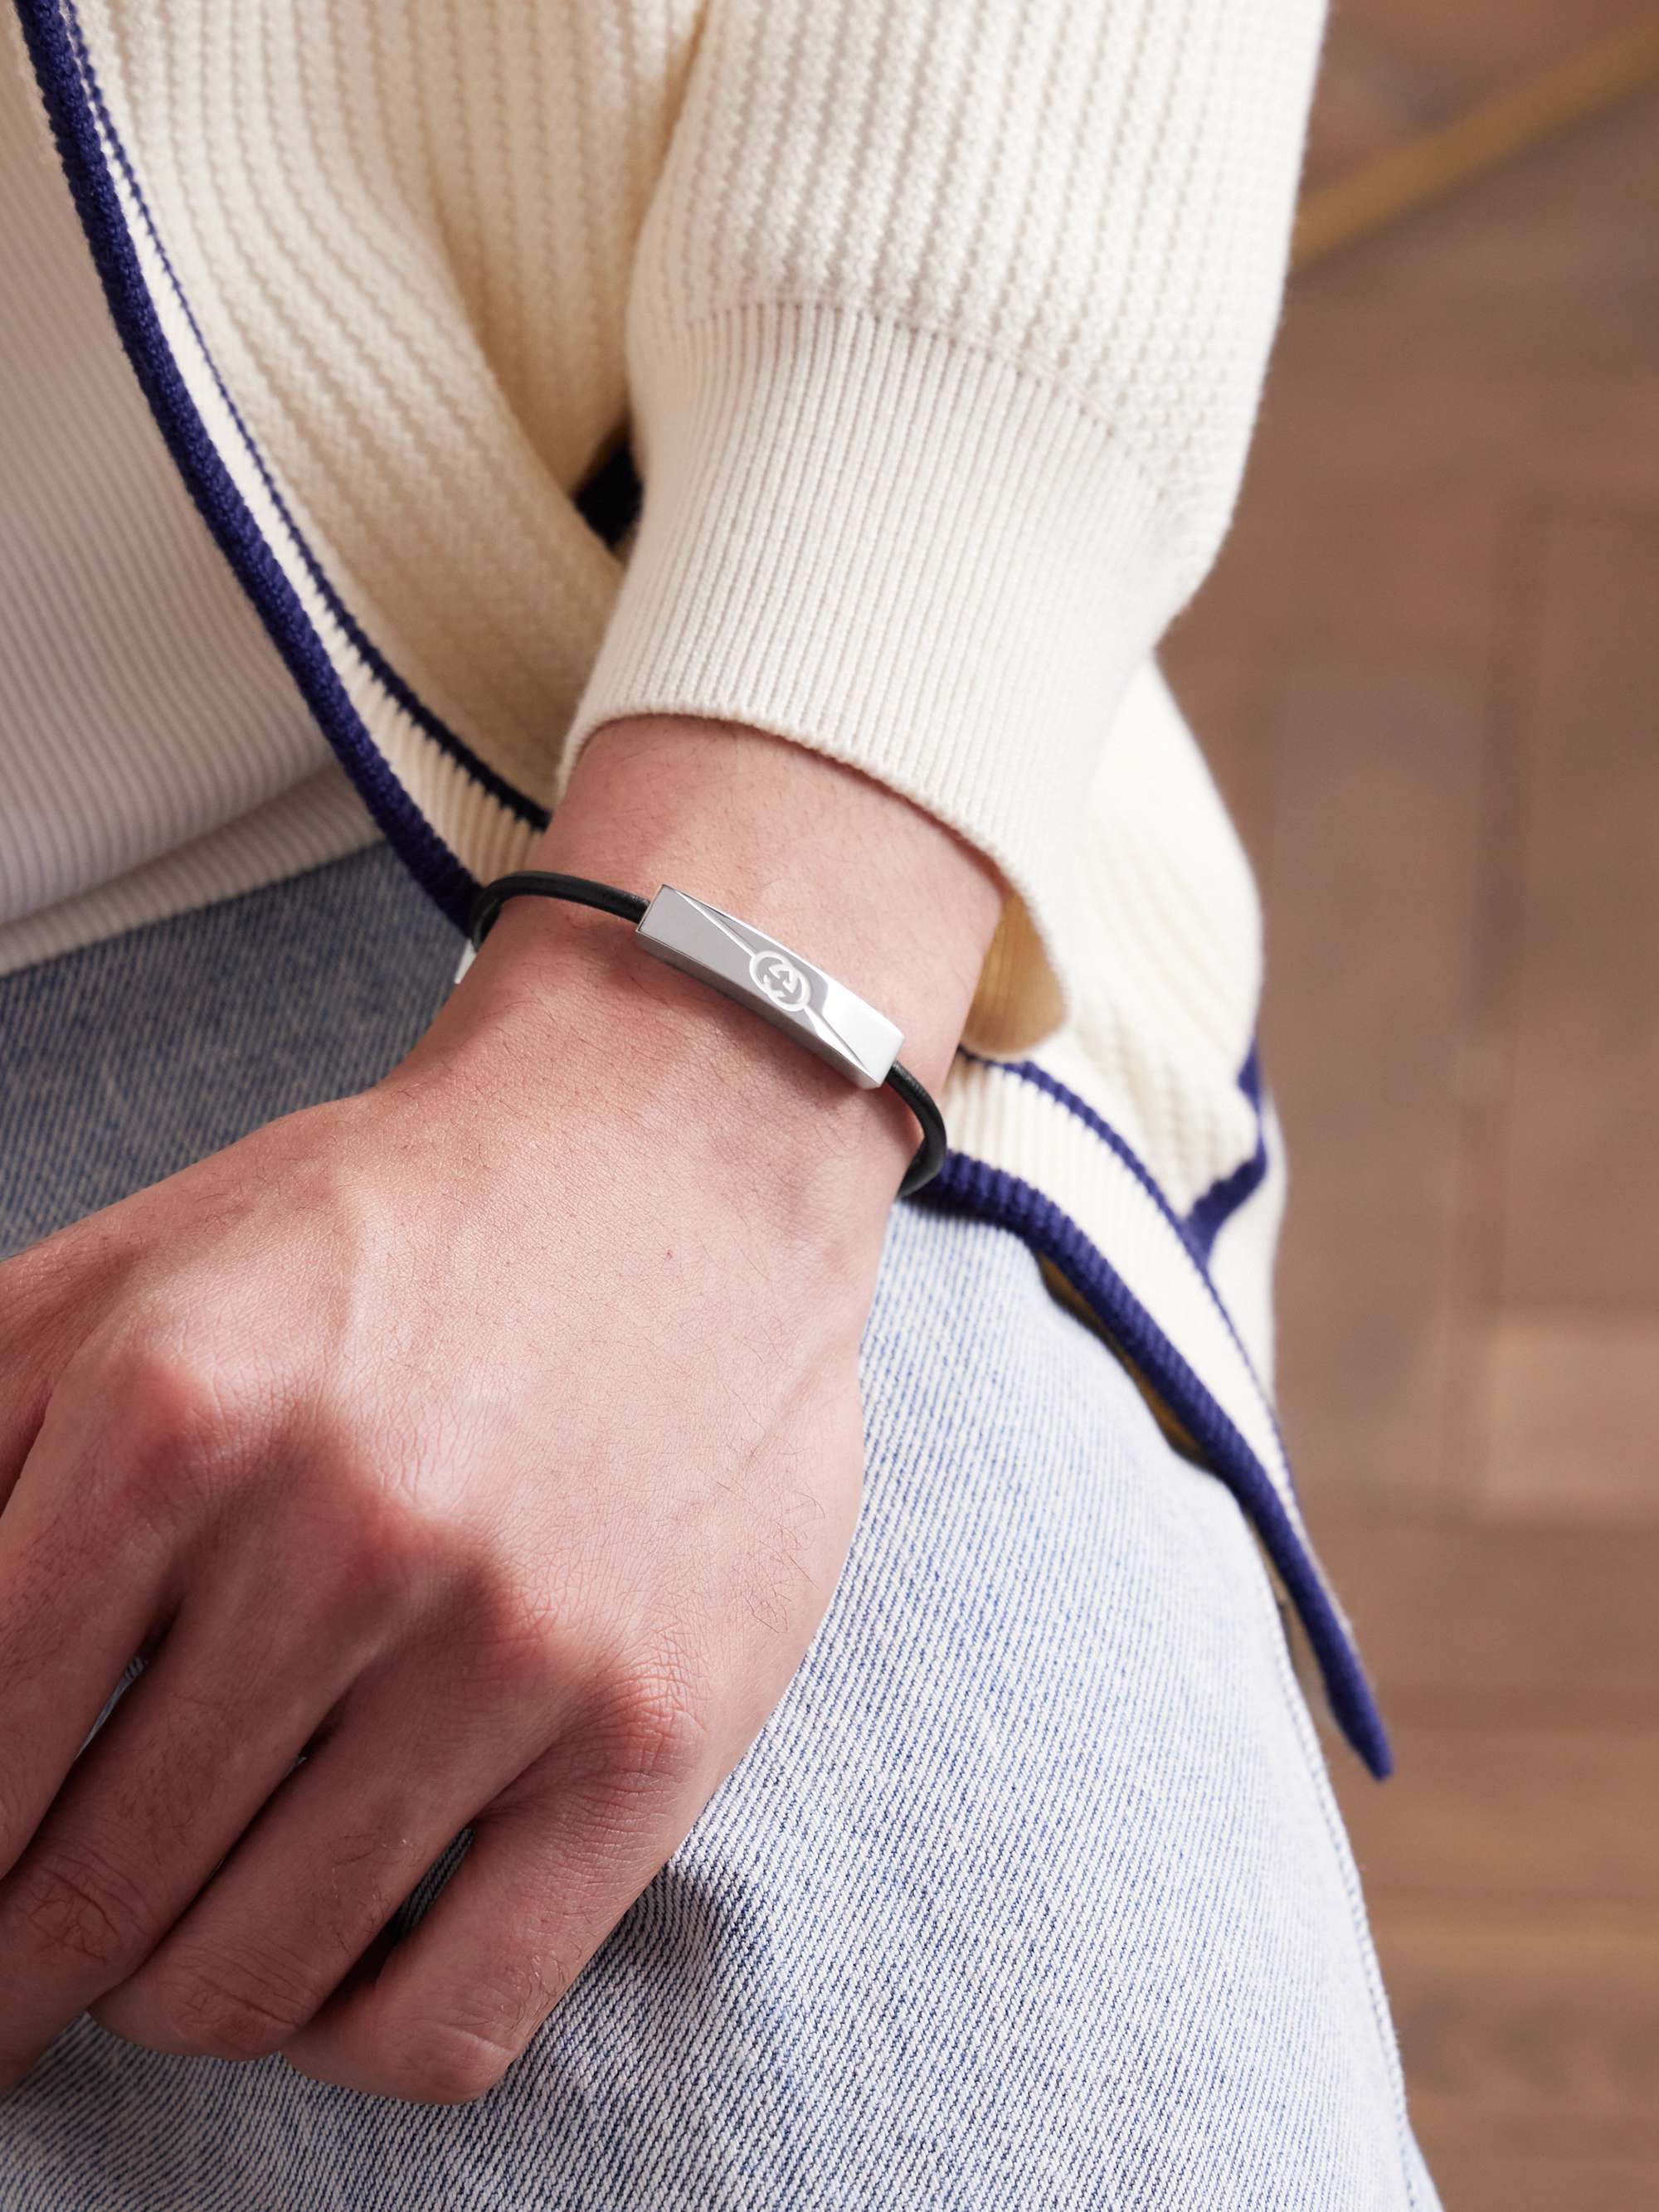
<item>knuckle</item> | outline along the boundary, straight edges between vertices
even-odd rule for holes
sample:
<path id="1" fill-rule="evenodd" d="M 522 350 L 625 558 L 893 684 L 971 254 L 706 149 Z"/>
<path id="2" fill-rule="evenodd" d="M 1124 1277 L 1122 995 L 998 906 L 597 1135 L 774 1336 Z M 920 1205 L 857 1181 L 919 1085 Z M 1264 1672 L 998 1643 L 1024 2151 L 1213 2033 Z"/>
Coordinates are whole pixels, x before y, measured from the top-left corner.
<path id="1" fill-rule="evenodd" d="M 120 1416 L 133 1455 L 147 1460 L 170 1459 L 182 1454 L 204 1456 L 219 1444 L 228 1423 L 224 1390 L 202 1364 L 182 1352 L 154 1346 L 129 1351 L 120 1378 Z"/>
<path id="2" fill-rule="evenodd" d="M 154 2006 L 172 2045 L 200 2055 L 234 2060 L 251 2060 L 271 2055 L 304 2025 L 315 2008 L 315 1997 L 299 1966 L 266 1955 L 240 1959 L 217 1950 L 185 1953 L 157 1972 Z"/>
<path id="3" fill-rule="evenodd" d="M 515 1705 L 540 1705 L 552 1698 L 568 1674 L 570 1657 L 562 1609 L 551 1595 L 508 1571 L 474 1568 L 465 1576 L 462 1600 L 472 1687 L 490 1700 Z"/>
<path id="4" fill-rule="evenodd" d="M 404 2037 L 391 2069 L 393 2094 L 406 2100 L 431 2105 L 451 2105 L 477 2101 L 499 2083 L 516 2054 L 483 2033 L 454 2023 L 428 2024 Z"/>
<path id="5" fill-rule="evenodd" d="M 602 1686 L 584 1735 L 611 1789 L 629 1794 L 676 1794 L 694 1778 L 704 1757 L 708 1733 L 708 1698 L 701 1672 L 680 1651 L 658 1653 L 611 1676 Z"/>
<path id="6" fill-rule="evenodd" d="M 332 1607 L 342 1603 L 357 1610 L 386 1611 L 415 1595 L 435 1571 L 441 1553 L 441 1537 L 426 1517 L 386 1488 L 368 1452 L 340 1440 L 309 1469 L 313 1480 L 322 1484 L 328 1503 L 318 1517 L 327 1540 L 313 1585 Z"/>
<path id="7" fill-rule="evenodd" d="M 444 1577 L 448 1540 L 443 1521 L 386 1481 L 382 1460 L 372 1440 L 353 1422 L 343 1419 L 324 1427 L 313 1425 L 288 1431 L 282 1443 L 283 1480 L 278 1508 L 293 1601 L 309 1622 L 335 1629 L 407 1620 L 420 1612 Z"/>
<path id="8" fill-rule="evenodd" d="M 118 1971 L 143 1950 L 149 1918 L 137 1886 L 105 1854 L 88 1841 L 58 1840 L 42 1846 L 16 1873 L 14 1910 L 37 1953 L 104 1974 Z"/>
<path id="9" fill-rule="evenodd" d="M 147 1343 L 126 1346 L 101 1380 L 102 1410 L 94 1445 L 94 1462 L 119 1485 L 142 1517 L 172 1519 L 179 1510 L 199 1504 L 216 1473 L 234 1458 L 246 1431 L 226 1377 L 208 1363 L 179 1349 Z"/>

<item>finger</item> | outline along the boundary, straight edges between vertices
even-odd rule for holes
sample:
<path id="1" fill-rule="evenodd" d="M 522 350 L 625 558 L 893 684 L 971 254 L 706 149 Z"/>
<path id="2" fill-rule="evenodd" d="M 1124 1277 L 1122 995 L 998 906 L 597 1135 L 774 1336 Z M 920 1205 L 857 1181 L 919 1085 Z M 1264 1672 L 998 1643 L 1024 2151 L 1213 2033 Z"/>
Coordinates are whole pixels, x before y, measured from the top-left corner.
<path id="1" fill-rule="evenodd" d="M 5 1346 L 0 1363 L 5 1378 L 0 1387 L 0 1510 L 6 1505 L 40 1431 L 50 1395 L 50 1375 L 44 1362 L 28 1363 L 5 1341 L 4 1331 L 0 1331 L 0 1344 Z"/>
<path id="2" fill-rule="evenodd" d="M 459 1868 L 419 1927 L 393 1949 L 378 1976 L 345 1989 L 283 2049 L 284 2057 L 303 2074 L 371 2094 L 440 2105 L 469 2100 L 486 2094 L 519 2056 L 618 1920 L 682 1840 L 717 1778 L 678 1747 L 645 1766 L 584 1772 L 591 1759 L 538 1770 L 535 1792 L 487 1809 L 474 1820 L 472 1843 Z"/>
<path id="3" fill-rule="evenodd" d="M 188 1599 L 160 1652 L 76 1765 L 13 1872 L 0 1886 L 0 2093 L 23 2075 L 66 2025 L 102 1994 L 135 1972 L 181 1915 L 288 1772 L 362 1661 L 361 1653 L 307 1632 L 304 1620 L 267 1620 L 254 1575 L 245 1572 Z"/>
<path id="4" fill-rule="evenodd" d="M 69 1273 L 68 1252 L 57 1238 L 0 1261 L 0 1508 L 5 1504 L 42 1425 L 53 1377 L 63 1358 L 64 1314 Z"/>
<path id="5" fill-rule="evenodd" d="M 422 1694 L 420 1673 L 405 1656 L 362 1682 L 347 1698 L 326 1738 L 289 1778 L 187 1912 L 134 1975 L 93 2007 L 102 2026 L 150 2049 L 244 2059 L 266 2056 L 283 2045 L 327 2000 L 475 1813 L 523 1771 L 557 1728 L 546 1706 L 507 1716 Z"/>
<path id="6" fill-rule="evenodd" d="M 39 1437 L 0 1518 L 0 1877 L 14 1868 L 137 1652 L 173 1609 L 169 1548 L 158 1528 L 131 1523 L 115 1502 L 100 1451 L 73 1434 L 76 1423 L 61 1393 L 48 1408 Z"/>

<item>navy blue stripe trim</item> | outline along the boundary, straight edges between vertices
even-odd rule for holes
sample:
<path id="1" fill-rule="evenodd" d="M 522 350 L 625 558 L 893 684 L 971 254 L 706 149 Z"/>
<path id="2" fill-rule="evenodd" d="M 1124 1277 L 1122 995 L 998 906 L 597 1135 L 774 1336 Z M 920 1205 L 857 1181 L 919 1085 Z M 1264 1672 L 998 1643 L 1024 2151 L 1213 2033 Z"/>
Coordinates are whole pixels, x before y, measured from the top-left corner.
<path id="1" fill-rule="evenodd" d="M 476 880 L 415 806 L 389 768 L 349 699 L 317 631 L 238 489 L 202 419 L 161 326 L 100 141 L 100 122 L 130 190 L 143 208 L 137 181 L 107 113 L 72 7 L 53 0 L 17 0 L 18 17 L 64 174 L 120 339 L 173 461 L 208 527 L 244 589 L 313 714 L 380 826 L 416 878 L 457 925 L 463 927 Z M 496 775 L 436 717 L 383 659 L 340 600 L 290 517 L 251 438 L 249 453 L 326 604 L 370 672 L 416 725 L 495 798 L 533 826 L 544 825 L 547 812 Z M 215 368 L 216 382 L 244 438 L 247 432 Z M 145 218 L 165 265 L 165 250 L 145 210 Z"/>
<path id="2" fill-rule="evenodd" d="M 59 0 L 69 25 L 80 79 L 210 374 L 265 489 L 292 540 L 313 583 L 366 668 L 417 726 L 504 805 L 538 830 L 547 825 L 549 812 L 493 769 L 426 703 L 382 654 L 347 606 L 300 529 L 214 360 L 140 185 L 134 166 L 115 128 L 79 24 L 74 0 Z"/>
<path id="3" fill-rule="evenodd" d="M 1188 1255 L 1211 1302 L 1224 1323 L 1256 1389 L 1265 1414 L 1273 1428 L 1288 1479 L 1294 1481 L 1276 1410 L 1237 1332 L 1236 1325 L 1209 1273 L 1207 1253 L 1200 1248 L 1190 1231 L 1188 1222 L 1177 1214 L 1146 1166 L 1127 1142 L 1089 1103 L 1037 1063 L 1028 1060 L 1012 1061 L 994 1060 L 963 1048 L 963 1056 L 980 1065 L 998 1068 L 1033 1085 L 1054 1099 L 1097 1136 L 1132 1172 Z"/>
<path id="4" fill-rule="evenodd" d="M 456 924 L 464 928 L 477 881 L 412 803 L 368 734 L 315 629 L 209 434 L 160 325 L 99 140 L 100 121 L 139 205 L 137 185 L 104 106 L 72 10 L 52 0 L 17 0 L 17 13 L 62 164 L 117 329 L 175 465 L 313 715 L 405 866 Z M 1250 1514 L 1307 1628 L 1340 1725 L 1372 1772 L 1386 1775 L 1391 1764 L 1382 1725 L 1339 1619 L 1267 1473 L 1195 1373 L 1070 1218 L 1031 1185 L 954 1151 L 921 1198 L 1008 1227 L 1053 1261 L 1122 1344 Z M 500 779 L 419 702 L 362 634 L 295 530 L 309 574 L 368 668 L 417 725 L 521 818 L 540 824 L 546 812 Z M 1233 1326 L 1183 1224 L 1130 1148 L 1087 1103 L 1032 1062 L 999 1063 L 1046 1090 L 1085 1122 L 1134 1172 L 1190 1253 L 1230 1331 Z M 295 528 L 250 439 L 249 451 L 289 528 Z"/>
<path id="5" fill-rule="evenodd" d="M 1254 1524 L 1307 1632 L 1334 1713 L 1349 1743 L 1379 1780 L 1391 1772 L 1393 1762 L 1385 1728 L 1350 1638 L 1277 1491 L 1245 1439 L 1183 1356 L 1163 1333 L 1096 1246 L 1055 1203 L 1025 1181 L 959 1152 L 951 1152 L 939 1176 L 907 1202 L 936 1206 L 1006 1227 L 1052 1263 L 1102 1320 L 1180 1421 L 1211 1468 L 1227 1484 Z"/>
<path id="6" fill-rule="evenodd" d="M 1261 1188 L 1269 1167 L 1261 1103 L 1261 1083 L 1258 1050 L 1253 1046 L 1238 1075 L 1238 1086 L 1254 1109 L 1257 1139 L 1253 1154 L 1229 1174 L 1220 1178 L 1194 1202 L 1185 1220 L 1189 1239 L 1207 1266 L 1221 1227 Z"/>
<path id="7" fill-rule="evenodd" d="M 1032 1085 L 1056 1100 L 1099 1137 L 1132 1171 L 1185 1244 L 1188 1241 L 1184 1222 L 1175 1212 L 1151 1172 L 1123 1138 L 1091 1104 L 1045 1068 L 1031 1060 L 999 1060 L 963 1048 L 963 1056 L 981 1065 L 997 1068 Z"/>

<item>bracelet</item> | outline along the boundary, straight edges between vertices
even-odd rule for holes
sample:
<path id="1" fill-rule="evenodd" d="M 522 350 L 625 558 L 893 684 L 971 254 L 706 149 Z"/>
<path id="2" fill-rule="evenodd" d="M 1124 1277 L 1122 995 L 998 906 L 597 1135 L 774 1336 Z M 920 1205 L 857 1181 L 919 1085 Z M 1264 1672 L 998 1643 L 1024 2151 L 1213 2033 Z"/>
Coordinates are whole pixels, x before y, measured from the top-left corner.
<path id="1" fill-rule="evenodd" d="M 633 922 L 641 947 L 669 965 L 696 977 L 787 1033 L 862 1089 L 888 1086 L 900 1097 L 922 1128 L 922 1139 L 899 1188 L 908 1196 L 932 1180 L 944 1163 L 946 1144 L 943 1118 L 929 1091 L 896 1057 L 903 1036 L 896 1026 L 836 980 L 762 930 L 708 903 L 664 884 L 651 900 L 592 878 L 527 870 L 502 876 L 480 888 L 471 908 L 469 935 L 475 953 L 509 898 L 526 895 L 549 896 L 599 908 Z"/>

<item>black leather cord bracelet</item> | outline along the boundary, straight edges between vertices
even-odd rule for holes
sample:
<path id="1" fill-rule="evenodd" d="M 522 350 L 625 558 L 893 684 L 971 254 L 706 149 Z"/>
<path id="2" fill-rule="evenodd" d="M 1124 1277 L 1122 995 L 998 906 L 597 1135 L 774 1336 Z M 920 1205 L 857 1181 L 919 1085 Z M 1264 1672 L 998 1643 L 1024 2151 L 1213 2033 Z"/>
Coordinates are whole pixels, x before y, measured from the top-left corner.
<path id="1" fill-rule="evenodd" d="M 503 876 L 481 887 L 471 908 L 469 934 L 476 951 L 509 898 L 526 895 L 546 896 L 593 907 L 634 923 L 637 939 L 647 951 L 750 1008 L 837 1069 L 859 1088 L 888 1086 L 904 1102 L 921 1127 L 923 1136 L 899 1188 L 902 1196 L 920 1189 L 939 1172 L 947 1150 L 943 1119 L 930 1093 L 896 1057 L 903 1037 L 896 1026 L 835 979 L 753 925 L 665 884 L 650 899 L 591 878 L 551 872 L 522 871 Z"/>

